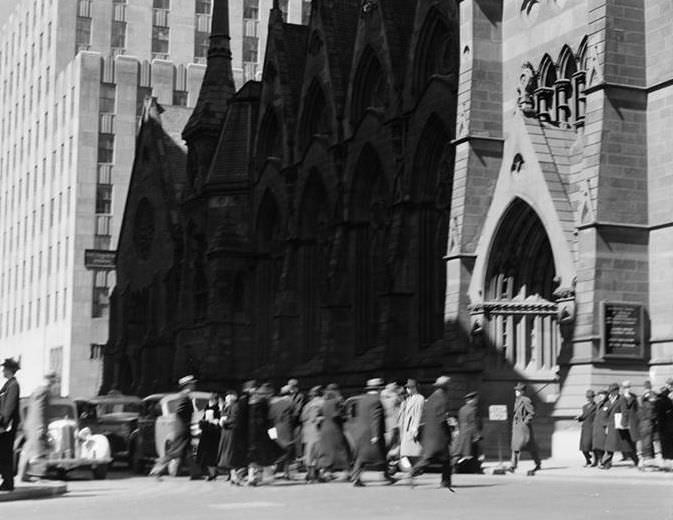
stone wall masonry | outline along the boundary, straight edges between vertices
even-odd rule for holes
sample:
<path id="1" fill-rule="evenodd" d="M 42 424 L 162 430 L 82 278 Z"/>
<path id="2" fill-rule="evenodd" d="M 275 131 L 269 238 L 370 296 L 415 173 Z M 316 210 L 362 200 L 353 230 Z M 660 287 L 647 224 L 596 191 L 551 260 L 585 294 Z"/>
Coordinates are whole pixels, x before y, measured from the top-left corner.
<path id="1" fill-rule="evenodd" d="M 652 85 L 669 79 L 673 73 L 673 61 L 669 58 L 673 52 L 673 4 L 668 0 L 647 0 L 645 7 L 646 43 L 647 84 Z"/>

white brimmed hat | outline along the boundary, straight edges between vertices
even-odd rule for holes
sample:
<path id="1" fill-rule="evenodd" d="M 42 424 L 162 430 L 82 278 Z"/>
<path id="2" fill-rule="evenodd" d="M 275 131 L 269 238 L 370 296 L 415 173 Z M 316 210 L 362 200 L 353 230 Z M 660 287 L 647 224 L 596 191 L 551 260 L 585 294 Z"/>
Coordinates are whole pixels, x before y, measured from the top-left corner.
<path id="1" fill-rule="evenodd" d="M 452 379 L 448 376 L 442 375 L 437 378 L 434 384 L 435 387 L 440 387 L 444 388 L 448 386 L 451 380 Z"/>
<path id="2" fill-rule="evenodd" d="M 197 382 L 196 378 L 192 375 L 186 375 L 179 379 L 178 382 L 179 386 L 183 387 L 187 385 L 196 383 Z"/>

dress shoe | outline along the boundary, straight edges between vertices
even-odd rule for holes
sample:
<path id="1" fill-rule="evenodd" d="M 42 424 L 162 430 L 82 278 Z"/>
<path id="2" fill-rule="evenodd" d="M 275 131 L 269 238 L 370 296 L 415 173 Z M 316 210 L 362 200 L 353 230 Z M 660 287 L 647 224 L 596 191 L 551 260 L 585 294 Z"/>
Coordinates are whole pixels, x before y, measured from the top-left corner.
<path id="1" fill-rule="evenodd" d="M 358 479 L 353 482 L 353 487 L 365 487 L 365 484 L 359 479 Z"/>
<path id="2" fill-rule="evenodd" d="M 14 489 L 14 483 L 4 482 L 2 483 L 4 484 L 0 485 L 0 491 L 13 491 Z"/>

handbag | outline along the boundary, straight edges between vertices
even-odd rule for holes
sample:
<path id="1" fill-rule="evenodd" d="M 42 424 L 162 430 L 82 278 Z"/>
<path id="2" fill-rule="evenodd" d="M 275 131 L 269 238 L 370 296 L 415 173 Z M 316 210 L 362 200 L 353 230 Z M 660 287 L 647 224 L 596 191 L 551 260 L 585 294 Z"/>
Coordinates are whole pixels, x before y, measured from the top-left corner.
<path id="1" fill-rule="evenodd" d="M 614 419 L 615 427 L 616 429 L 623 430 L 628 429 L 628 426 L 623 426 L 622 424 L 623 414 L 620 412 L 616 412 L 614 415 Z"/>

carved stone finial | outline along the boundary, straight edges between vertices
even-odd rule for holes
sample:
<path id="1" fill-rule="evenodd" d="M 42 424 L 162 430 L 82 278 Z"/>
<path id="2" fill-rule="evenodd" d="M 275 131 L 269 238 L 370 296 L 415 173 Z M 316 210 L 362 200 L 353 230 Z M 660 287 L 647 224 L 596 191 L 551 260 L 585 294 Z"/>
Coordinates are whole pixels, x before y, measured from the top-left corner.
<path id="1" fill-rule="evenodd" d="M 361 11 L 363 15 L 367 15 L 371 13 L 376 9 L 378 8 L 378 0 L 364 0 L 362 3 L 361 7 Z"/>
<path id="2" fill-rule="evenodd" d="M 524 115 L 529 117 L 535 115 L 534 93 L 537 88 L 537 75 L 531 63 L 526 61 L 522 66 L 521 73 L 519 79 L 519 84 L 517 88 L 517 105 Z"/>

